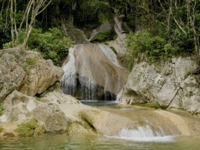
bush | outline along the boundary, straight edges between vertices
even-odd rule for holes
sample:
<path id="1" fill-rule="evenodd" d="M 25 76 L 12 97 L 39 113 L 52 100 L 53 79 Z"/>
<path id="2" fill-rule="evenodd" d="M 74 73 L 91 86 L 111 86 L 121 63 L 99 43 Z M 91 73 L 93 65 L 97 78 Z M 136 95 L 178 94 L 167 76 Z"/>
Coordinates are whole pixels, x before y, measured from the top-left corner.
<path id="1" fill-rule="evenodd" d="M 29 40 L 28 43 L 29 48 L 33 49 L 41 53 L 42 57 L 46 59 L 52 59 L 55 65 L 61 65 L 62 62 L 65 57 L 67 56 L 68 52 L 68 48 L 72 46 L 73 42 L 72 40 L 67 37 L 64 36 L 62 32 L 62 31 L 57 28 L 51 28 L 53 29 L 49 29 L 49 31 L 42 33 L 43 32 L 39 29 L 35 29 L 33 30 Z"/>
<path id="2" fill-rule="evenodd" d="M 155 62 L 159 63 L 161 61 L 165 61 L 169 59 L 173 56 L 179 56 L 190 55 L 194 53 L 194 42 L 193 37 L 192 39 L 190 35 L 186 35 L 182 33 L 179 29 L 176 29 L 172 30 L 171 38 L 167 41 L 163 36 L 155 35 L 155 36 L 148 31 L 150 30 L 140 31 L 136 32 L 135 34 L 131 33 L 126 37 L 125 44 L 128 49 L 128 51 L 125 56 L 127 60 L 129 70 L 131 70 L 133 65 L 135 61 L 139 61 L 144 58 L 141 57 L 143 56 L 148 59 L 151 63 L 155 63 Z"/>
<path id="3" fill-rule="evenodd" d="M 69 47 L 71 47 L 74 42 L 69 38 L 64 35 L 62 31 L 57 28 L 52 28 L 45 32 L 42 31 L 42 29 L 33 29 L 30 36 L 27 44 L 29 49 L 40 52 L 44 59 L 51 59 L 54 63 L 56 65 L 61 65 L 64 58 L 68 55 L 68 51 Z M 19 43 L 16 44 L 22 44 L 25 36 L 25 31 L 21 31 L 19 37 Z M 5 43 L 7 44 L 4 44 L 4 48 L 8 48 L 10 44 L 9 43 Z"/>
<path id="4" fill-rule="evenodd" d="M 158 36 L 156 36 L 152 37 L 150 33 L 147 31 L 139 31 L 134 34 L 129 34 L 126 38 L 125 44 L 128 49 L 128 51 L 125 56 L 128 62 L 128 67 L 131 71 L 134 62 L 138 60 L 140 60 L 142 54 L 146 56 L 147 57 L 149 61 L 154 62 L 152 61 L 160 60 L 165 52 L 164 51 L 164 47 L 165 43 L 166 43 L 164 39 Z"/>
<path id="5" fill-rule="evenodd" d="M 11 39 L 10 32 L 10 28 L 6 25 L 0 21 L 0 36 L 1 34 L 0 43 L 0 49 L 4 48 L 3 47 L 3 44 L 9 42 Z"/>

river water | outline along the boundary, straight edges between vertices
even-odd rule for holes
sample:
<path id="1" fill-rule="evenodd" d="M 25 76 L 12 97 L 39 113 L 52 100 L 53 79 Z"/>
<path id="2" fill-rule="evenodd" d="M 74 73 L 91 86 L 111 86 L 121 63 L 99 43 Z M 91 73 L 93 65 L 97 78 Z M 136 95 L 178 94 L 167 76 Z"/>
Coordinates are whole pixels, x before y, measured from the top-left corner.
<path id="1" fill-rule="evenodd" d="M 200 136 L 176 136 L 146 137 L 122 137 L 124 136 L 112 137 L 99 135 L 93 136 L 95 135 L 87 135 L 73 134 L 69 135 L 64 133 L 65 134 L 47 134 L 35 137 L 23 137 L 19 138 L 15 137 L 5 137 L 0 140 L 0 149 L 3 150 L 105 150 L 162 150 L 200 150 Z M 130 108 L 116 107 L 114 103 L 104 105 L 100 104 L 89 104 L 101 109 L 121 114 L 126 114 L 135 111 Z M 140 113 L 147 110 L 142 109 L 138 109 L 137 112 L 139 111 Z"/>

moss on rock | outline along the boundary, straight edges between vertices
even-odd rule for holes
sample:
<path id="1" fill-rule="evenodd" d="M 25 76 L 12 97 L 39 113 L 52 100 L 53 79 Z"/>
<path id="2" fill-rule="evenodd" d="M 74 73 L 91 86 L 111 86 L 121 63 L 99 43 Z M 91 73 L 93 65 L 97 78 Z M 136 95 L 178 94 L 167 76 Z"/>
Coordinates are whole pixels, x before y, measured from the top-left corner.
<path id="1" fill-rule="evenodd" d="M 28 122 L 20 124 L 16 130 L 19 136 L 33 136 L 41 134 L 45 132 L 45 129 L 41 126 L 39 125 L 36 119 L 32 119 L 28 121 Z"/>

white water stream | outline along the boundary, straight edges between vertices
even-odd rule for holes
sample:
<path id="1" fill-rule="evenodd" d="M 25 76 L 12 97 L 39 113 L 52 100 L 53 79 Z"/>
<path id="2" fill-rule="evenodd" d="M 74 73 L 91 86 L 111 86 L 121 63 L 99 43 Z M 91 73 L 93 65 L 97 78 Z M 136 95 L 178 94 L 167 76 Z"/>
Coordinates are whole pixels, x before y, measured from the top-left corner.
<path id="1" fill-rule="evenodd" d="M 164 131 L 161 128 L 158 132 L 157 130 L 155 135 L 154 131 L 153 131 L 150 126 L 146 125 L 145 127 L 141 127 L 143 126 L 136 128 L 138 129 L 130 129 L 126 128 L 126 127 L 121 130 L 118 135 L 119 136 L 105 136 L 109 138 L 114 138 L 128 140 L 142 142 L 174 142 L 174 140 L 175 136 L 169 136 L 165 135 Z"/>
<path id="2" fill-rule="evenodd" d="M 64 72 L 64 74 L 61 80 L 62 85 L 61 88 L 64 93 L 74 96 L 80 99 L 95 100 L 115 100 L 116 97 L 118 101 L 120 96 L 117 96 L 117 93 L 121 94 L 120 91 L 123 85 L 121 82 L 126 79 L 123 77 L 121 78 L 122 74 L 125 76 L 124 68 L 120 66 L 119 62 L 118 62 L 116 54 L 113 52 L 111 48 L 103 44 L 80 44 L 73 47 L 69 49 L 69 52 L 67 60 L 64 63 L 62 67 Z"/>

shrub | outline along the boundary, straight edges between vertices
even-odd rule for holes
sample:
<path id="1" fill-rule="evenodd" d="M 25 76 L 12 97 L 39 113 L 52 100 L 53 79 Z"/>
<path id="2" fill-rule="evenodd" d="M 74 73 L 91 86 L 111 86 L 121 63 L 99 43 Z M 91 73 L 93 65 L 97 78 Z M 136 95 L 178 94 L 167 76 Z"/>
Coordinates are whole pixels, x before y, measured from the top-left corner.
<path id="1" fill-rule="evenodd" d="M 147 30 L 139 31 L 134 34 L 132 33 L 128 34 L 125 41 L 125 45 L 128 49 L 128 50 L 125 57 L 128 63 L 128 67 L 130 71 L 135 61 L 140 61 L 141 59 L 145 59 L 141 56 L 144 56 L 149 61 L 152 63 L 159 63 L 160 61 L 167 60 L 178 53 L 179 47 L 173 44 L 169 40 L 169 42 L 164 38 L 158 35 L 154 36 Z"/>
<path id="2" fill-rule="evenodd" d="M 38 29 L 34 29 L 31 35 L 29 40 L 28 45 L 31 49 L 35 49 L 36 51 L 40 52 L 45 59 L 52 59 L 55 65 L 61 65 L 61 64 L 63 60 L 67 55 L 68 53 L 68 48 L 73 45 L 73 41 L 67 37 L 63 35 L 62 31 L 57 28 L 51 28 L 53 29 L 48 29 L 50 30 L 42 34 L 42 31 Z"/>
<path id="3" fill-rule="evenodd" d="M 31 33 L 30 37 L 27 44 L 29 49 L 40 52 L 44 59 L 51 59 L 54 63 L 54 64 L 59 66 L 62 62 L 65 57 L 67 56 L 69 47 L 71 47 L 74 42 L 69 38 L 64 35 L 62 31 L 57 28 L 52 28 L 45 32 L 42 31 L 42 29 L 33 29 Z M 25 36 L 25 31 L 22 30 L 20 33 L 19 38 L 19 43 L 16 44 L 22 44 Z M 8 48 L 10 44 L 9 43 L 5 43 L 7 44 L 4 44 L 4 48 Z"/>

